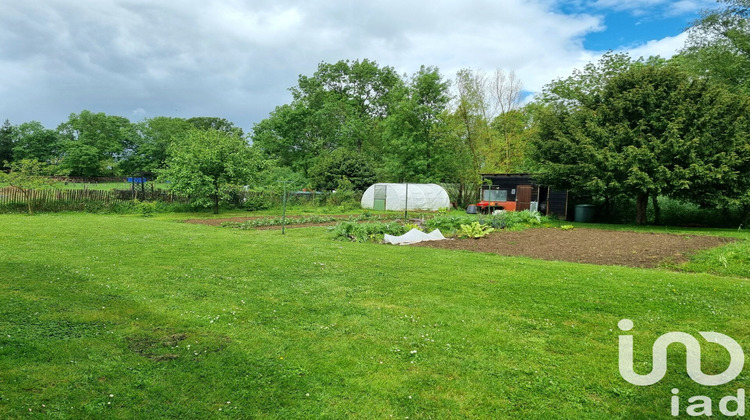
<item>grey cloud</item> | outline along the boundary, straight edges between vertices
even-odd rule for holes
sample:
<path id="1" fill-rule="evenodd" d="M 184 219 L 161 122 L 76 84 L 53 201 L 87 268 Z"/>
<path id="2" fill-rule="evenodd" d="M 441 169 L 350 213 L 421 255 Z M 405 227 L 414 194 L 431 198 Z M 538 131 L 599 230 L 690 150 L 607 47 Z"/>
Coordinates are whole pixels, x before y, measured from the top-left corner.
<path id="1" fill-rule="evenodd" d="M 411 75 L 421 64 L 438 66 L 447 77 L 462 67 L 515 69 L 531 91 L 592 56 L 582 48 L 581 39 L 589 32 L 600 29 L 600 18 L 585 14 L 567 15 L 555 12 L 552 0 L 525 1 L 519 0 L 492 1 L 486 0 L 413 2 L 389 0 L 376 2 L 351 2 L 328 0 L 306 2 L 290 1 L 191 0 L 178 2 L 131 0 L 29 0 L 5 5 L 0 18 L 0 72 L 7 80 L 0 83 L 0 119 L 9 118 L 15 124 L 35 118 L 52 127 L 65 120 L 69 113 L 89 109 L 137 119 L 156 116 L 222 116 L 247 129 L 290 98 L 288 88 L 296 84 L 297 75 L 313 73 L 319 61 L 368 58 Z"/>

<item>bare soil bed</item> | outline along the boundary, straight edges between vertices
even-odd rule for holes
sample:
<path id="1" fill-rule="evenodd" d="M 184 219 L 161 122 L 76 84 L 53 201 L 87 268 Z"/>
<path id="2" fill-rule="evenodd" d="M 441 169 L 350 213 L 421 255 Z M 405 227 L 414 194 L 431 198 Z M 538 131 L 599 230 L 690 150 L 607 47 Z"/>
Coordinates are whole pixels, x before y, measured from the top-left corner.
<path id="1" fill-rule="evenodd" d="M 634 267 L 654 267 L 666 261 L 677 263 L 687 261 L 688 256 L 698 251 L 723 245 L 733 241 L 729 238 L 615 231 L 582 228 L 566 231 L 550 228 L 540 228 L 521 231 L 498 231 L 480 239 L 461 239 L 427 242 L 414 245 L 438 248 L 464 250 L 493 253 L 508 256 L 523 256 L 532 258 L 604 265 L 620 265 Z"/>
<path id="2" fill-rule="evenodd" d="M 235 222 L 242 223 L 251 220 L 281 217 L 279 216 L 255 216 L 251 217 L 236 217 L 228 218 L 206 219 L 191 219 L 185 220 L 185 223 L 202 224 L 212 226 L 219 226 L 225 222 Z M 327 225 L 335 224 L 335 222 L 331 222 L 327 223 L 318 223 L 304 224 L 288 225 L 287 228 L 294 227 L 305 227 Z M 347 219 L 349 215 L 332 215 L 329 217 L 333 217 L 337 219 Z M 287 220 L 292 219 L 301 218 L 305 216 L 287 216 Z M 259 227 L 256 229 L 269 228 L 276 228 L 276 226 L 271 226 L 267 227 Z M 281 225 L 277 227 L 281 230 Z"/>

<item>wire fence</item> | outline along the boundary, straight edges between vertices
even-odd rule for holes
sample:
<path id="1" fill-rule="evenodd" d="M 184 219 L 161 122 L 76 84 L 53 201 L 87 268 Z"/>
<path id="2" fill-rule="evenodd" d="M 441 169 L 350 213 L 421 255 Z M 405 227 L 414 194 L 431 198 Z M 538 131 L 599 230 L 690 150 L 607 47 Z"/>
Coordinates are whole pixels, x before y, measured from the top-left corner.
<path id="1" fill-rule="evenodd" d="M 156 202 L 182 204 L 192 204 L 191 197 L 180 195 L 168 190 L 158 189 L 152 187 L 136 188 L 103 190 L 89 189 L 42 189 L 26 191 L 13 187 L 0 188 L 0 210 L 21 211 L 31 202 L 33 207 L 41 211 L 95 210 L 131 203 L 137 200 L 141 202 Z M 258 210 L 280 206 L 282 202 L 282 194 L 274 191 L 245 191 L 237 189 L 224 196 L 222 202 L 231 207 Z M 346 195 L 326 193 L 298 191 L 287 193 L 288 205 L 339 205 L 345 202 L 359 202 L 362 193 L 351 193 Z"/>

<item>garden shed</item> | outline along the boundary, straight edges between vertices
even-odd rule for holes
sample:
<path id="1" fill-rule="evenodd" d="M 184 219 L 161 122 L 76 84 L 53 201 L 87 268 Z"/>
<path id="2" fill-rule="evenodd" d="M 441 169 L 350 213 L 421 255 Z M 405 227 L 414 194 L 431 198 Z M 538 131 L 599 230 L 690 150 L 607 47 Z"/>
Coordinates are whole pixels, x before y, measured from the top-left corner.
<path id="1" fill-rule="evenodd" d="M 362 207 L 366 209 L 399 211 L 408 210 L 421 210 L 436 211 L 442 208 L 449 208 L 451 204 L 447 192 L 440 185 L 434 184 L 427 184 L 379 183 L 370 186 L 364 193 L 361 200 Z"/>
<path id="2" fill-rule="evenodd" d="M 532 174 L 482 174 L 484 182 L 481 191 L 481 200 L 476 207 L 485 212 L 491 212 L 495 210 L 518 211 L 529 210 L 538 211 L 544 215 L 556 215 L 564 220 L 567 216 L 568 196 L 567 190 L 553 188 L 538 184 L 534 179 Z"/>

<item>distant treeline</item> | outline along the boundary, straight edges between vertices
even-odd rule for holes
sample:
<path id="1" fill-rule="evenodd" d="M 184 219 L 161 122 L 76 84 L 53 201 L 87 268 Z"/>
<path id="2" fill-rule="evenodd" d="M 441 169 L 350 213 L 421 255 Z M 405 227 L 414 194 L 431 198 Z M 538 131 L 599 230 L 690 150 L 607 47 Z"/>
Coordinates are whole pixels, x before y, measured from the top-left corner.
<path id="1" fill-rule="evenodd" d="M 668 60 L 655 57 L 633 60 L 625 54 L 605 54 L 602 59 L 549 84 L 529 102 L 523 103 L 521 79 L 512 71 L 461 70 L 452 78 L 447 78 L 435 67 L 424 66 L 413 75 L 400 75 L 392 68 L 367 59 L 320 64 L 313 75 L 300 75 L 290 103 L 279 106 L 247 133 L 222 117 L 177 118 L 157 117 L 134 123 L 125 118 L 83 110 L 52 130 L 32 121 L 13 126 L 8 120 L 0 129 L 0 163 L 31 159 L 52 164 L 58 173 L 73 177 L 171 175 L 187 191 L 191 174 L 208 174 L 212 169 L 200 162 L 216 158 L 210 153 L 188 154 L 192 144 L 212 150 L 212 141 L 224 141 L 223 150 L 246 153 L 227 142 L 226 135 L 243 141 L 242 147 L 251 150 L 243 162 L 253 162 L 250 172 L 240 159 L 229 168 L 227 182 L 250 182 L 252 190 L 279 189 L 279 180 L 292 181 L 292 188 L 320 190 L 364 189 L 373 182 L 434 182 L 459 184 L 458 192 L 476 191 L 483 173 L 529 172 L 551 186 L 568 189 L 574 195 L 614 212 L 616 203 L 635 200 L 639 223 L 645 222 L 649 202 L 659 220 L 659 197 L 669 197 L 706 207 L 750 209 L 750 39 L 750 8 L 745 0 L 725 0 L 723 8 L 708 11 L 691 28 L 688 42 L 679 54 Z M 471 201 L 469 194 L 452 198 L 461 206 Z M 221 196 L 217 188 L 210 194 L 216 207 Z"/>

